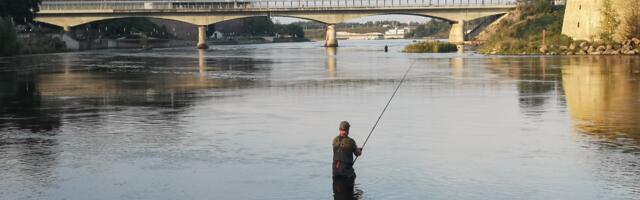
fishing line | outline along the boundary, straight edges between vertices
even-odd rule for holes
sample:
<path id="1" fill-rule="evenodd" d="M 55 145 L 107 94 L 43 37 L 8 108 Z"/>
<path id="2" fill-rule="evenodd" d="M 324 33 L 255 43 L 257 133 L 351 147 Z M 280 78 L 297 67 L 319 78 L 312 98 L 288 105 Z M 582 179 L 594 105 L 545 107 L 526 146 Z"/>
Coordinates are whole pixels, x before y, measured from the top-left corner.
<path id="1" fill-rule="evenodd" d="M 376 121 L 369 133 L 362 146 L 361 145 L 361 149 L 364 149 L 364 147 L 368 141 L 370 137 L 374 131 L 378 124 L 388 107 L 391 101 L 392 101 L 400 87 L 404 81 L 407 76 L 407 75 L 414 65 L 415 64 L 415 60 L 414 62 L 412 62 L 406 71 L 403 76 L 393 93 L 379 116 Z M 358 156 L 354 159 L 353 163 L 355 164 L 356 160 L 360 157 Z"/>

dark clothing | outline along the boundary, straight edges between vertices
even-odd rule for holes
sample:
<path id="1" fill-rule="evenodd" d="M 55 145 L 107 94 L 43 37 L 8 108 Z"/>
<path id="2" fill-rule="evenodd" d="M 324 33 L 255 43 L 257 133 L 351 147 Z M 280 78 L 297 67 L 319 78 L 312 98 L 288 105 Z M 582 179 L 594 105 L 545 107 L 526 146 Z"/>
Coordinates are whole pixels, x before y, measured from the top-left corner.
<path id="1" fill-rule="evenodd" d="M 355 141 L 351 138 L 347 137 L 343 137 L 337 136 L 333 141 L 333 162 L 332 171 L 334 177 L 351 177 L 355 178 L 356 175 L 352 167 L 354 158 L 353 157 L 357 151 L 357 146 Z"/>
<path id="2" fill-rule="evenodd" d="M 353 200 L 358 199 L 359 195 L 355 192 L 354 188 L 354 184 L 355 178 L 339 177 L 333 177 L 333 184 L 334 200 Z"/>

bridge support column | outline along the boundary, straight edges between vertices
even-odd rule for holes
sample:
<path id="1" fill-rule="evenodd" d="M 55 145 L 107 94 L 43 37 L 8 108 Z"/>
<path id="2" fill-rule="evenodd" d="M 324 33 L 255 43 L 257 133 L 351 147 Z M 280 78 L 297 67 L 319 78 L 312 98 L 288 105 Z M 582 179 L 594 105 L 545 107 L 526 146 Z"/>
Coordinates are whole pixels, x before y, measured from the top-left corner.
<path id="1" fill-rule="evenodd" d="M 338 43 L 336 35 L 336 31 L 335 29 L 336 25 L 334 24 L 328 24 L 326 27 L 325 48 L 326 47 L 337 47 L 338 45 Z"/>
<path id="2" fill-rule="evenodd" d="M 449 37 L 449 42 L 457 45 L 458 51 L 459 52 L 464 52 L 464 20 L 460 20 L 457 22 L 452 24 Z"/>
<path id="3" fill-rule="evenodd" d="M 206 32 L 207 26 L 198 26 L 198 39 L 197 48 L 200 49 L 207 49 L 208 47 L 208 45 L 206 43 Z"/>

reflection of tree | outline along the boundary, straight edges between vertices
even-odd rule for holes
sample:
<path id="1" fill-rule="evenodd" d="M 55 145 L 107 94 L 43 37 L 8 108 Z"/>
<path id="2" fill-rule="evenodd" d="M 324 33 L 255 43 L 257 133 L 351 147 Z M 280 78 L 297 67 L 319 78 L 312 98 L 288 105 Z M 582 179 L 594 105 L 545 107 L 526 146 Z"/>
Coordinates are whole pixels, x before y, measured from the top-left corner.
<path id="1" fill-rule="evenodd" d="M 4 86 L 0 92 L 0 111 L 2 118 L 12 118 L 11 122 L 0 123 L 0 127 L 9 125 L 24 129 L 28 129 L 34 132 L 47 132 L 56 129 L 60 126 L 60 113 L 56 106 L 52 105 L 43 104 L 42 98 L 39 92 L 38 84 L 32 75 L 27 75 L 19 76 L 15 73 L 0 73 L 0 83 Z"/>
<path id="2" fill-rule="evenodd" d="M 525 110 L 529 110 L 544 111 L 538 107 L 544 106 L 550 98 L 548 94 L 558 90 L 557 88 L 560 76 L 560 68 L 550 68 L 548 64 L 550 61 L 542 57 L 535 60 L 531 60 L 520 70 L 520 78 L 521 80 L 518 84 L 520 107 Z M 526 112 L 530 114 L 542 113 L 540 112 Z"/>
<path id="3" fill-rule="evenodd" d="M 54 134 L 61 125 L 61 114 L 58 105 L 52 105 L 44 102 L 38 90 L 38 84 L 33 75 L 29 74 L 25 75 L 18 75 L 18 73 L 0 73 L 0 118 L 4 120 L 0 122 L 0 146 L 1 152 L 4 162 L 0 167 L 0 175 L 4 181 L 18 176 L 34 185 L 38 185 L 42 184 L 46 185 L 50 184 L 51 174 L 51 167 L 55 165 L 58 157 L 57 147 L 58 141 L 49 137 Z M 9 130 L 5 127 L 13 127 Z M 22 130 L 29 130 L 26 133 Z"/>
<path id="4" fill-rule="evenodd" d="M 542 57 L 536 58 L 503 58 L 492 60 L 489 66 L 491 66 L 490 70 L 508 79 L 513 79 L 518 81 L 517 85 L 519 96 L 519 105 L 523 112 L 528 115 L 540 115 L 545 111 L 541 107 L 548 103 L 555 94 L 553 94 L 563 92 L 558 90 L 560 86 L 561 68 L 554 66 L 559 60 Z"/>
<path id="5" fill-rule="evenodd" d="M 246 88 L 254 82 L 250 79 L 234 78 L 225 78 L 226 75 L 233 74 L 253 73 L 258 70 L 255 65 L 265 61 L 256 60 L 247 58 L 207 58 L 205 52 L 200 52 L 196 58 L 187 57 L 183 58 L 149 57 L 123 57 L 119 56 L 102 59 L 100 65 L 96 65 L 90 70 L 72 70 L 66 73 L 46 73 L 38 76 L 41 94 L 48 97 L 83 97 L 79 100 L 82 104 L 99 105 L 153 106 L 178 108 L 190 106 L 196 100 L 197 91 L 203 89 L 213 89 Z M 93 61 L 79 65 L 95 65 Z M 218 75 L 209 77 L 208 73 Z"/>

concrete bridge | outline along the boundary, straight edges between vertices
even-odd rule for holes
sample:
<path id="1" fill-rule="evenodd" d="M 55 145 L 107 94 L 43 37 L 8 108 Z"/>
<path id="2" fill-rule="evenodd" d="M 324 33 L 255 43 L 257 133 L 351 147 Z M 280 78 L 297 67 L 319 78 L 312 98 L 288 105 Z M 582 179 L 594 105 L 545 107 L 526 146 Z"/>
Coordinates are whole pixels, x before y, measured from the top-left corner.
<path id="1" fill-rule="evenodd" d="M 165 19 L 179 21 L 198 25 L 199 37 L 198 48 L 206 48 L 205 26 L 228 20 L 260 16 L 270 16 L 289 17 L 310 20 L 326 24 L 326 32 L 325 47 L 338 47 L 335 24 L 368 16 L 395 14 L 421 16 L 439 19 L 450 22 L 452 26 L 449 37 L 449 42 L 461 44 L 464 42 L 464 25 L 466 21 L 488 16 L 505 14 L 516 7 L 512 0 L 263 0 L 244 1 L 236 0 L 137 0 L 130 1 L 116 0 L 43 0 L 40 11 L 36 16 L 36 21 L 64 27 L 65 32 L 72 27 L 97 21 L 120 18 L 141 17 Z"/>

